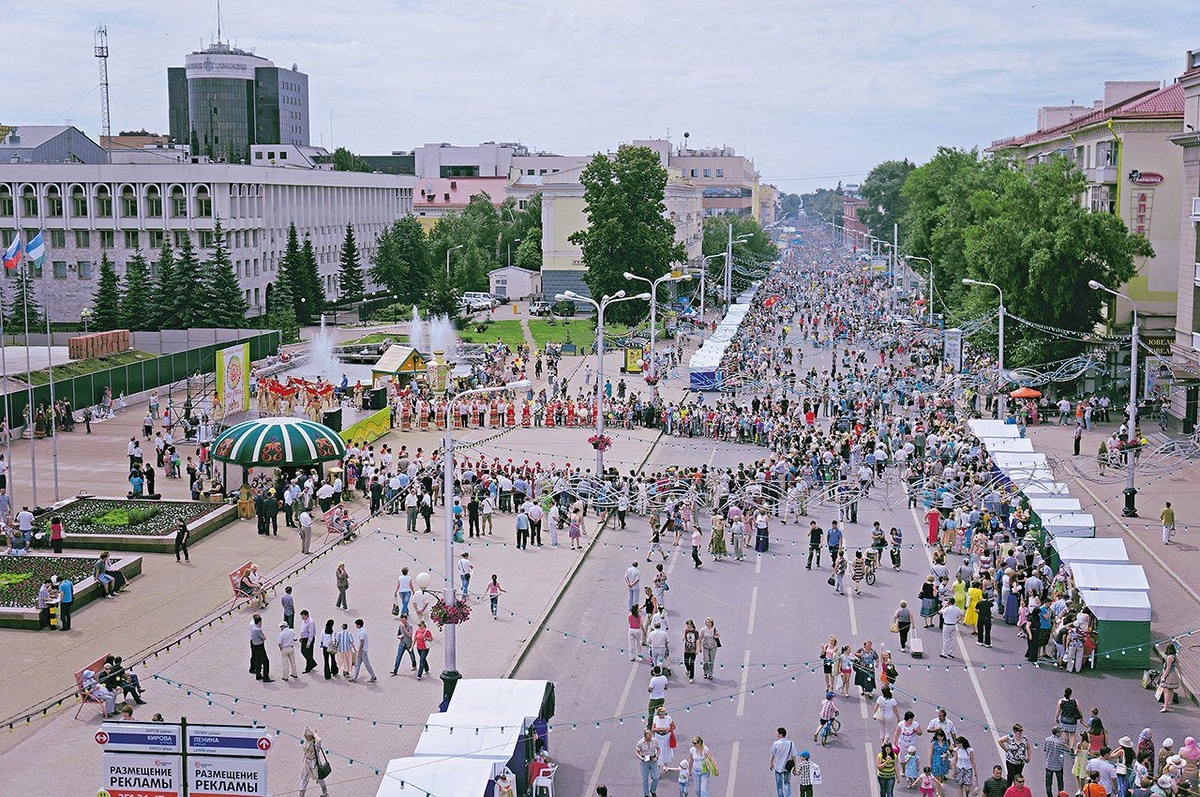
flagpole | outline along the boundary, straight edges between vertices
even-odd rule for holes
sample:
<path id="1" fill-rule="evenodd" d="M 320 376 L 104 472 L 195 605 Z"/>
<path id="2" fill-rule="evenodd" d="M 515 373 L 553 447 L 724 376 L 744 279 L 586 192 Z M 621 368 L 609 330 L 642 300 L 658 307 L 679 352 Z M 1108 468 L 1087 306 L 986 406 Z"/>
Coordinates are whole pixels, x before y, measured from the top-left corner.
<path id="1" fill-rule="evenodd" d="M 51 426 L 54 493 L 56 504 L 60 499 L 58 465 L 57 438 L 56 430 L 57 408 L 55 395 L 54 376 L 52 361 L 52 335 L 49 316 L 49 307 L 48 302 L 45 308 L 46 320 L 47 348 L 51 406 L 49 415 Z"/>
<path id="2" fill-rule="evenodd" d="M 13 424 L 6 359 L 6 347 L 4 337 L 4 313 L 3 302 L 0 302 L 0 378 L 3 386 L 4 416 L 6 427 L 5 442 L 6 458 L 9 469 L 9 476 L 7 483 L 10 504 L 15 501 L 14 479 L 12 469 L 11 443 L 13 428 Z"/>
<path id="3" fill-rule="evenodd" d="M 29 324 L 27 274 L 28 270 L 27 264 L 22 266 L 22 294 L 24 310 L 24 316 L 26 364 L 27 369 L 26 376 L 28 386 L 26 411 L 30 420 L 34 422 L 34 428 L 30 429 L 31 441 L 30 451 L 31 461 L 31 480 L 33 505 L 36 509 L 38 502 L 37 498 L 35 412 L 33 405 L 33 392 L 31 359 L 29 341 Z"/>

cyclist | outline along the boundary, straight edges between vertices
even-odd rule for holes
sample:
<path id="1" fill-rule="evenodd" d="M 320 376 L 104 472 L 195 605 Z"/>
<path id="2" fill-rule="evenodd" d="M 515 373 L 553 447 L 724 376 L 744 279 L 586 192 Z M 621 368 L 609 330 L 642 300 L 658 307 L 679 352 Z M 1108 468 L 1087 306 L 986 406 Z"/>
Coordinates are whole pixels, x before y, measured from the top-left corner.
<path id="1" fill-rule="evenodd" d="M 827 692 L 825 698 L 822 702 L 819 713 L 819 725 L 813 735 L 813 740 L 816 742 L 824 730 L 825 731 L 826 725 L 830 725 L 839 712 L 834 702 L 834 692 Z"/>

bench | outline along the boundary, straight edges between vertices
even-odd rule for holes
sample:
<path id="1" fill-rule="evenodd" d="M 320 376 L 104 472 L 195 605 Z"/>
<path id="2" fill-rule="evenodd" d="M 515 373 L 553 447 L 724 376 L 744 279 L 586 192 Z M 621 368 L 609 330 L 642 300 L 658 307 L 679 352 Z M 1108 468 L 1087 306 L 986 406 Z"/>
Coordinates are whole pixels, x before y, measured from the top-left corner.
<path id="1" fill-rule="evenodd" d="M 96 675 L 97 683 L 99 683 L 99 676 L 108 659 L 106 655 L 75 672 L 74 676 L 77 687 L 77 692 L 80 702 L 75 716 L 78 720 L 84 705 L 88 703 L 94 703 L 103 706 L 104 701 L 86 691 L 83 684 L 84 672 L 89 669 Z"/>
<path id="2" fill-rule="evenodd" d="M 242 577 L 253 567 L 253 562 L 248 561 L 233 571 L 228 574 L 230 579 L 232 589 L 235 600 L 240 599 L 246 599 L 259 600 L 259 598 L 248 592 L 242 587 L 241 583 Z M 265 595 L 265 591 L 271 588 L 269 584 L 264 584 L 264 594 L 261 599 L 261 605 L 265 607 L 266 603 Z"/>

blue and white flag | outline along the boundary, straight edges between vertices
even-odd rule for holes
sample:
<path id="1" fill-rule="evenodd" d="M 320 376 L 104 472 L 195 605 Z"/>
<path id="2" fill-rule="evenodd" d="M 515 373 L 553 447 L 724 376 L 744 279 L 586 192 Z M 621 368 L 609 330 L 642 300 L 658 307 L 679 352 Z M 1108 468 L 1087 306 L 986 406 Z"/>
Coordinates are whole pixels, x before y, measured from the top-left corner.
<path id="1" fill-rule="evenodd" d="M 41 265 L 45 258 L 45 249 L 42 232 L 40 230 L 33 238 L 26 243 L 25 250 L 26 257 L 36 265 Z"/>

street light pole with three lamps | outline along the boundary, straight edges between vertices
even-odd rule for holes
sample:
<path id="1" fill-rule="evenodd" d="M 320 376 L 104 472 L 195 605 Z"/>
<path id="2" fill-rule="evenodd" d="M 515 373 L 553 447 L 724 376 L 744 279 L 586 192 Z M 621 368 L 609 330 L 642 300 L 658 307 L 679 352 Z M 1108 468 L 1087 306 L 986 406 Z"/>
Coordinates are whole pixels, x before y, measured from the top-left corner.
<path id="1" fill-rule="evenodd" d="M 627 271 L 622 275 L 628 280 L 644 282 L 651 286 L 650 299 L 650 361 L 649 376 L 657 377 L 657 363 L 655 355 L 657 288 L 662 282 L 673 282 L 690 281 L 693 276 L 689 273 L 682 273 L 671 272 L 654 279 L 643 277 Z"/>
<path id="2" fill-rule="evenodd" d="M 1132 447 L 1137 443 L 1138 393 L 1137 389 L 1139 336 L 1138 311 L 1136 303 L 1126 294 L 1113 290 L 1094 280 L 1090 280 L 1087 286 L 1093 290 L 1101 290 L 1115 297 L 1127 299 L 1132 308 L 1131 351 L 1129 395 L 1128 423 L 1125 443 L 1131 447 L 1126 453 L 1127 463 L 1127 485 L 1124 491 L 1125 503 L 1122 515 L 1126 517 L 1137 517 L 1135 475 L 1135 451 Z"/>
<path id="3" fill-rule="evenodd" d="M 473 395 L 512 390 L 528 390 L 531 384 L 529 380 L 518 380 L 503 385 L 470 389 L 459 392 L 446 404 L 445 431 L 442 450 L 444 511 L 444 592 L 443 599 L 447 607 L 452 607 L 456 602 L 453 516 L 453 503 L 454 499 L 452 409 L 462 398 Z M 444 626 L 445 640 L 445 665 L 441 677 L 443 684 L 443 700 L 441 710 L 446 711 L 460 676 L 456 666 L 456 624 L 448 623 Z"/>
<path id="4" fill-rule="evenodd" d="M 604 371 L 603 360 L 604 311 L 611 304 L 626 301 L 651 299 L 651 294 L 643 293 L 627 297 L 624 290 L 619 290 L 615 294 L 605 296 L 599 301 L 568 291 L 555 296 L 556 301 L 570 301 L 591 304 L 597 310 L 596 377 L 596 433 L 597 443 L 595 447 L 596 453 L 596 471 L 595 476 L 598 481 L 603 480 L 603 447 L 602 442 L 604 430 L 603 394 Z"/>
<path id="5" fill-rule="evenodd" d="M 1000 420 L 1006 420 L 1007 396 L 1005 392 L 1006 383 L 1004 377 L 1004 327 L 1005 309 L 1003 291 L 999 286 L 993 283 L 980 281 L 968 278 L 962 278 L 962 284 L 995 288 L 999 294 L 999 330 L 998 353 L 998 393 L 999 407 L 998 416 Z"/>

